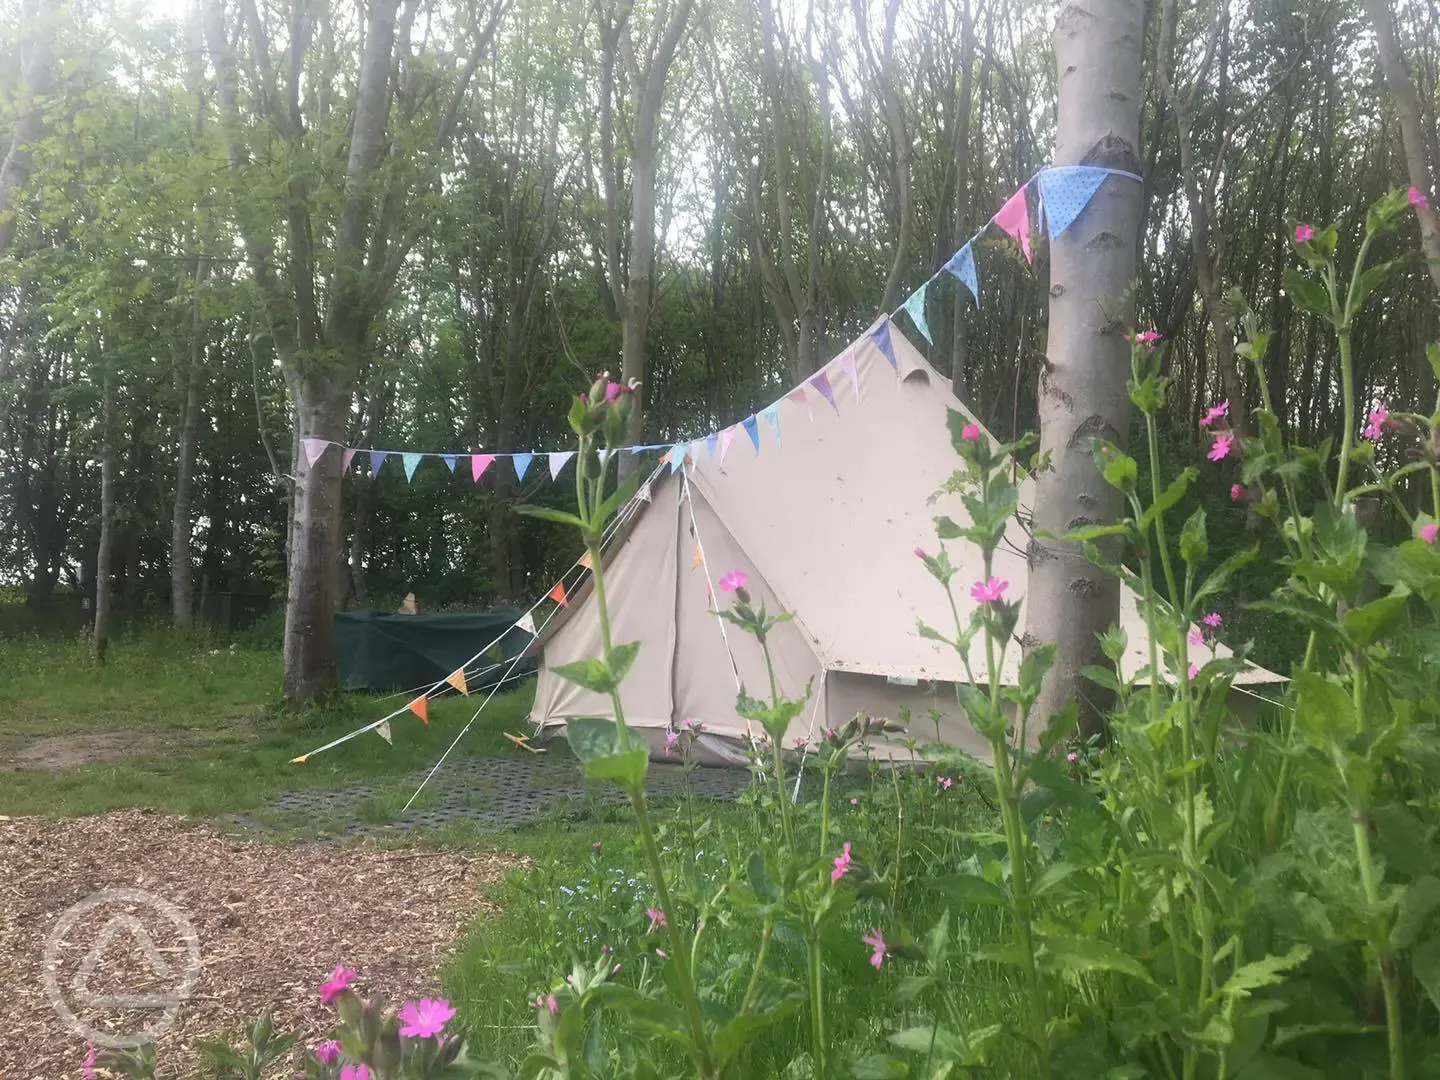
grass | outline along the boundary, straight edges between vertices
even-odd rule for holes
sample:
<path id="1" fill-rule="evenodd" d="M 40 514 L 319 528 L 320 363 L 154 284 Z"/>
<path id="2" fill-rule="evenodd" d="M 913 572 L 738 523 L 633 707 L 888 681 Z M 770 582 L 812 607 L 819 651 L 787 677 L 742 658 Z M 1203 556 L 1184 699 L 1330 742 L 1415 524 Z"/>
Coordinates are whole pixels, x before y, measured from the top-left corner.
<path id="1" fill-rule="evenodd" d="M 365 734 L 300 766 L 290 760 L 385 714 L 404 699 L 349 694 L 307 713 L 287 713 L 279 707 L 280 658 L 274 648 L 217 644 L 168 632 L 135 630 L 116 637 L 104 666 L 94 665 L 84 639 L 9 638 L 0 644 L 0 756 L 8 757 L 43 739 L 59 755 L 104 741 L 102 760 L 67 768 L 9 770 L 0 784 L 0 814 L 78 815 L 138 806 L 203 817 L 255 810 L 280 792 L 301 789 L 333 789 L 368 781 L 380 788 L 368 813 L 373 820 L 388 811 L 410 773 L 433 765 L 474 712 L 479 700 L 448 697 L 432 702 L 428 727 L 407 714 L 392 720 L 393 747 L 374 734 Z M 492 701 L 451 758 L 514 752 L 502 733 L 526 730 L 533 685 L 523 686 Z"/>

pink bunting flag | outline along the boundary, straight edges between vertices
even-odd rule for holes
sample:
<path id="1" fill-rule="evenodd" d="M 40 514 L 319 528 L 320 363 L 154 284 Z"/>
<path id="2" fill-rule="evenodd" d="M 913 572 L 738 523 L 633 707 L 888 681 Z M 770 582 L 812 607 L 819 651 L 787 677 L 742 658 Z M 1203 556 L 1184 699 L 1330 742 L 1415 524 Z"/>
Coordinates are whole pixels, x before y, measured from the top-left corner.
<path id="1" fill-rule="evenodd" d="M 342 472 L 348 471 L 357 452 L 355 448 L 348 448 L 344 450 L 342 462 Z"/>
<path id="2" fill-rule="evenodd" d="M 323 454 L 330 444 L 330 440 L 309 437 L 301 439 L 302 447 L 309 467 L 313 467 L 319 458 Z"/>
<path id="3" fill-rule="evenodd" d="M 720 437 L 720 442 L 719 461 L 723 464 L 731 444 L 735 436 L 735 428 L 732 426 L 722 431 Z"/>
<path id="4" fill-rule="evenodd" d="M 805 393 L 803 386 L 797 386 L 785 396 L 785 400 L 794 404 L 804 406 L 812 421 L 813 421 L 813 414 L 808 397 Z"/>
<path id="5" fill-rule="evenodd" d="M 491 454 L 474 454 L 472 457 L 472 479 L 477 482 L 495 459 L 495 455 Z"/>
<path id="6" fill-rule="evenodd" d="M 1033 261 L 1031 245 L 1029 215 L 1026 190 L 1024 185 L 1011 196 L 994 217 L 994 224 L 1019 241 L 1025 258 L 1028 263 Z"/>
<path id="7" fill-rule="evenodd" d="M 855 347 L 847 348 L 842 357 L 842 362 L 855 390 L 857 401 L 861 398 L 861 391 L 857 369 L 857 360 Z"/>

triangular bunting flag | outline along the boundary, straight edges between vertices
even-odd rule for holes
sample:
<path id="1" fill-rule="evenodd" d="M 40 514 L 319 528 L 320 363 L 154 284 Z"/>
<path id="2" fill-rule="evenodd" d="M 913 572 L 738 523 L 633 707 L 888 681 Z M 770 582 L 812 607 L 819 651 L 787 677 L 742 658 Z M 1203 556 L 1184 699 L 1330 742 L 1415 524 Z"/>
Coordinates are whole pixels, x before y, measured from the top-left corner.
<path id="1" fill-rule="evenodd" d="M 530 453 L 517 453 L 512 456 L 512 462 L 516 471 L 517 480 L 522 480 L 532 460 L 534 455 Z"/>
<path id="2" fill-rule="evenodd" d="M 589 570 L 593 569 L 593 564 L 589 550 L 586 550 L 577 561 L 577 565 L 585 569 Z"/>
<path id="3" fill-rule="evenodd" d="M 826 373 L 822 370 L 809 380 L 809 385 L 818 391 L 838 413 L 838 407 L 830 381 Z"/>
<path id="4" fill-rule="evenodd" d="M 692 558 L 690 567 L 692 571 L 703 565 L 703 554 L 701 545 L 697 542 Z"/>
<path id="5" fill-rule="evenodd" d="M 357 452 L 355 448 L 346 448 L 342 458 L 342 472 L 348 471 Z"/>
<path id="6" fill-rule="evenodd" d="M 413 475 L 423 455 L 418 452 L 406 452 L 401 454 L 407 481 L 413 481 Z"/>
<path id="7" fill-rule="evenodd" d="M 388 721 L 382 721 L 375 729 L 377 734 L 389 744 L 393 745 L 393 739 L 390 725 Z"/>
<path id="8" fill-rule="evenodd" d="M 857 402 L 860 398 L 861 391 L 857 368 L 856 349 L 852 346 L 846 350 L 842 357 L 842 363 L 849 377 L 856 394 Z"/>
<path id="9" fill-rule="evenodd" d="M 568 600 L 565 588 L 562 582 L 557 582 L 547 595 L 548 597 L 556 602 L 562 607 L 568 608 Z"/>
<path id="10" fill-rule="evenodd" d="M 903 307 L 927 342 L 933 345 L 933 339 L 928 324 L 925 308 L 926 295 L 929 285 L 928 281 L 911 294 L 904 302 Z"/>
<path id="11" fill-rule="evenodd" d="M 532 614 L 528 611 L 516 621 L 515 625 L 532 636 L 536 635 L 536 629 Z"/>
<path id="12" fill-rule="evenodd" d="M 980 295 L 977 270 L 973 250 L 969 242 L 956 252 L 946 264 L 945 269 L 959 280 L 969 291 L 977 308 L 980 304 Z"/>
<path id="13" fill-rule="evenodd" d="M 383 463 L 388 456 L 388 452 L 375 450 L 369 451 L 371 473 L 372 477 L 378 476 Z"/>
<path id="14" fill-rule="evenodd" d="M 814 416 L 809 399 L 804 390 L 803 386 L 797 386 L 786 395 L 785 400 L 797 405 L 803 405 L 806 409 L 807 413 L 813 422 Z"/>
<path id="15" fill-rule="evenodd" d="M 1039 189 L 1049 236 L 1052 241 L 1065 232 L 1093 198 L 1109 173 L 1107 169 L 1091 166 L 1066 166 L 1043 170 L 1039 176 Z"/>
<path id="16" fill-rule="evenodd" d="M 308 466 L 313 467 L 315 463 L 331 443 L 323 438 L 301 438 L 302 445 Z"/>
<path id="17" fill-rule="evenodd" d="M 708 458 L 711 462 L 714 460 L 719 440 L 719 433 L 711 433 L 705 440 Z"/>
<path id="18" fill-rule="evenodd" d="M 467 696 L 469 695 L 468 686 L 463 668 L 459 668 L 446 677 L 446 683 L 455 689 L 461 694 Z"/>
<path id="19" fill-rule="evenodd" d="M 688 451 L 688 447 L 682 444 L 675 444 L 670 449 L 665 456 L 664 460 L 668 461 L 671 474 L 677 473 L 683 466 L 685 461 L 685 457 Z"/>
<path id="20" fill-rule="evenodd" d="M 773 431 L 777 445 L 780 445 L 780 421 L 777 405 L 770 405 L 762 411 L 761 415 L 771 427 Z"/>
<path id="21" fill-rule="evenodd" d="M 458 458 L 458 455 L 451 454 L 447 455 L 440 455 L 451 473 L 455 471 Z"/>
<path id="22" fill-rule="evenodd" d="M 411 702 L 408 706 L 409 711 L 418 717 L 428 726 L 428 709 L 427 698 L 423 695 Z"/>
<path id="23" fill-rule="evenodd" d="M 720 461 L 723 464 L 735 435 L 735 428 L 732 426 L 723 430 L 720 434 L 720 447 L 719 451 Z"/>
<path id="24" fill-rule="evenodd" d="M 475 454 L 471 456 L 471 463 L 472 479 L 477 482 L 496 458 L 494 454 Z"/>
<path id="25" fill-rule="evenodd" d="M 752 415 L 741 422 L 742 426 L 751 440 L 757 455 L 760 453 L 760 442 L 758 428 L 758 421 L 756 416 Z"/>
<path id="26" fill-rule="evenodd" d="M 651 502 L 652 496 L 651 484 L 647 480 L 639 489 L 636 494 L 636 498 L 647 503 Z"/>
<path id="27" fill-rule="evenodd" d="M 597 450 L 598 459 L 603 468 L 607 463 L 612 451 L 609 449 L 602 448 Z"/>
<path id="28" fill-rule="evenodd" d="M 566 451 L 562 452 L 551 452 L 548 454 L 550 474 L 553 480 L 557 479 L 560 472 L 568 461 L 574 456 L 575 451 Z"/>
<path id="29" fill-rule="evenodd" d="M 898 374 L 898 364 L 895 354 L 890 331 L 890 322 L 887 318 L 882 320 L 871 332 L 870 336 L 889 364 Z"/>
<path id="30" fill-rule="evenodd" d="M 1029 213 L 1025 186 L 1021 186 L 1007 201 L 996 214 L 993 220 L 995 225 L 1019 241 L 1027 264 L 1033 260 L 1031 245 Z"/>

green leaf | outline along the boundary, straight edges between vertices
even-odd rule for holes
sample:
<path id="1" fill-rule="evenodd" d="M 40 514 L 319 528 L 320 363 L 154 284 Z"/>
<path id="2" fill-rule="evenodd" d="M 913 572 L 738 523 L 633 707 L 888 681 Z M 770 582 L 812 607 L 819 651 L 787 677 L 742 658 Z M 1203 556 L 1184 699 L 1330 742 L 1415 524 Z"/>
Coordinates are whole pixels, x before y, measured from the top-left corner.
<path id="1" fill-rule="evenodd" d="M 640 642 L 613 645 L 606 659 L 611 677 L 615 685 L 621 683 L 632 666 L 640 648 Z"/>
<path id="2" fill-rule="evenodd" d="M 1260 552 L 1257 546 L 1238 552 L 1224 560 L 1216 569 L 1209 574 L 1195 593 L 1192 602 L 1198 604 L 1202 600 L 1221 591 L 1236 572 L 1255 560 Z"/>
<path id="3" fill-rule="evenodd" d="M 1298 691 L 1295 713 L 1297 726 L 1307 742 L 1317 749 L 1328 752 L 1335 744 L 1346 746 L 1359 730 L 1350 693 L 1340 684 L 1312 671 L 1297 669 L 1294 673 L 1294 683 Z"/>
<path id="4" fill-rule="evenodd" d="M 1297 945 L 1282 956 L 1270 955 L 1242 966 L 1231 975 L 1219 992 L 1221 998 L 1245 998 L 1255 990 L 1267 986 L 1285 982 L 1285 973 L 1299 966 L 1309 957 L 1311 950 L 1308 945 Z"/>
<path id="5" fill-rule="evenodd" d="M 1069 543 L 1083 543 L 1114 535 L 1128 536 L 1131 532 L 1129 521 L 1116 524 L 1087 526 L 1072 530 L 1066 533 L 1060 540 Z"/>
<path id="6" fill-rule="evenodd" d="M 609 667 L 603 660 L 592 658 L 558 666 L 553 669 L 556 674 L 563 678 L 597 694 L 607 695 L 616 687 L 617 682 Z"/>
<path id="7" fill-rule="evenodd" d="M 1374 265 L 1363 272 L 1355 285 L 1349 314 L 1352 319 L 1363 307 L 1370 293 L 1400 270 L 1409 260 L 1402 258 Z"/>
<path id="8" fill-rule="evenodd" d="M 1302 310 L 1330 321 L 1333 318 L 1329 295 L 1321 284 L 1291 268 L 1287 268 L 1284 273 L 1284 290 L 1294 304 Z"/>
<path id="9" fill-rule="evenodd" d="M 1061 861 L 1048 864 L 1034 879 L 1030 885 L 1030 892 L 1032 897 L 1040 897 L 1072 875 L 1078 869 L 1072 864 Z"/>
<path id="10" fill-rule="evenodd" d="M 1107 447 L 1108 453 L 1102 450 L 1097 458 L 1102 464 L 1102 473 L 1106 481 L 1119 490 L 1127 493 L 1134 490 L 1138 475 L 1138 467 L 1134 458 L 1112 447 Z"/>
<path id="11" fill-rule="evenodd" d="M 1346 630 L 1357 645 L 1369 645 L 1386 633 L 1405 612 L 1408 593 L 1397 591 L 1359 607 L 1347 610 L 1344 620 Z"/>
<path id="12" fill-rule="evenodd" d="M 1191 570 L 1195 570 L 1208 556 L 1209 548 L 1205 514 L 1203 506 L 1195 510 L 1182 527 L 1179 540 L 1179 548 L 1182 559 Z"/>
<path id="13" fill-rule="evenodd" d="M 1146 532 L 1156 519 L 1170 510 L 1184 497 L 1190 485 L 1198 475 L 1198 469 L 1188 468 L 1166 487 L 1155 502 L 1143 512 L 1139 525 L 1141 532 Z"/>
<path id="14" fill-rule="evenodd" d="M 944 540 L 960 538 L 966 534 L 966 530 L 957 524 L 948 516 L 938 516 L 934 518 L 935 526 L 935 531 L 938 538 Z"/>
<path id="15" fill-rule="evenodd" d="M 850 1065 L 849 1076 L 854 1080 L 903 1080 L 910 1075 L 910 1070 L 904 1063 L 883 1054 L 874 1054 L 861 1059 Z"/>
<path id="16" fill-rule="evenodd" d="M 575 514 L 544 506 L 523 505 L 516 508 L 515 512 L 521 515 L 534 518 L 568 525 L 578 529 L 584 529 L 584 522 Z"/>
<path id="17" fill-rule="evenodd" d="M 765 1014 L 751 1013 L 735 1017 L 716 1033 L 711 1042 L 711 1049 L 717 1059 L 717 1065 L 722 1066 L 736 1056 L 746 1045 L 763 1031 L 781 1019 L 783 1012 L 768 1009 Z"/>
<path id="18" fill-rule="evenodd" d="M 598 779 L 614 780 L 631 792 L 642 786 L 648 768 L 649 754 L 645 746 L 623 751 L 618 725 L 613 720 L 602 718 L 573 718 L 567 721 L 567 738 L 572 748 L 583 764 L 586 775 Z"/>
<path id="19" fill-rule="evenodd" d="M 981 904 L 993 906 L 1008 906 L 1010 902 L 1008 895 L 999 887 L 982 877 L 971 874 L 954 874 L 933 879 L 931 885 L 953 899 L 966 904 Z"/>
<path id="20" fill-rule="evenodd" d="M 1086 679 L 1113 693 L 1119 693 L 1120 685 L 1113 670 L 1096 665 L 1085 665 L 1080 672 L 1081 676 Z"/>
<path id="21" fill-rule="evenodd" d="M 1390 933 L 1390 945 L 1398 950 L 1410 949 L 1419 938 L 1431 914 L 1440 904 L 1440 880 L 1429 874 L 1416 879 L 1407 886 L 1400 899 L 1396 919 Z"/>
<path id="22" fill-rule="evenodd" d="M 1151 985 L 1155 982 L 1139 960 L 1109 943 L 1095 938 L 1076 938 L 1048 936 L 1043 939 L 1045 949 L 1061 969 L 1072 974 L 1079 974 L 1106 971 L 1127 975 Z"/>
<path id="23" fill-rule="evenodd" d="M 1426 353 L 1427 359 L 1437 380 L 1440 380 L 1440 344 L 1428 344 L 1426 347 Z"/>
<path id="24" fill-rule="evenodd" d="M 1440 1010 L 1440 936 L 1435 936 L 1415 950 L 1411 958 L 1411 966 L 1413 972 L 1426 991 L 1435 1007 Z"/>
<path id="25" fill-rule="evenodd" d="M 762 850 L 756 849 L 747 861 L 747 872 L 750 885 L 758 899 L 765 904 L 774 904 L 780 897 L 780 890 L 769 870 Z"/>

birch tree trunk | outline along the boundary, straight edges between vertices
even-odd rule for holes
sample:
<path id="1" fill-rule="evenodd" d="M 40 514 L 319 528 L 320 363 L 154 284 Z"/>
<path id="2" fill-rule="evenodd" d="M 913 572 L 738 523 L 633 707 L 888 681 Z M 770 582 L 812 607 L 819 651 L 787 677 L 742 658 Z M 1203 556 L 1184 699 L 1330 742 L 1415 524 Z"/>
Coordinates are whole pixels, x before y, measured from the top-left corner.
<path id="1" fill-rule="evenodd" d="M 1121 495 L 1107 484 L 1094 466 L 1089 442 L 1098 436 L 1125 445 L 1131 408 L 1126 389 L 1130 350 L 1123 336 L 1131 324 L 1142 206 L 1141 184 L 1131 178 L 1108 177 L 1086 210 L 1051 247 L 1051 296 L 1047 355 L 1038 391 L 1042 453 L 1050 453 L 1053 466 L 1037 478 L 1034 530 L 1058 536 L 1085 524 L 1115 521 L 1121 508 Z M 1144 5 L 1140 0 L 1072 0 L 1060 12 L 1053 37 L 1059 90 L 1055 165 L 1088 164 L 1138 172 L 1139 102 Z M 1052 716 L 1073 699 L 1084 705 L 1096 689 L 1080 676 L 1084 665 L 1103 662 L 1097 636 L 1118 620 L 1119 581 L 1091 565 L 1078 547 L 1036 538 L 1028 549 L 1026 646 L 1054 643 L 1058 651 L 1037 705 L 1041 716 Z"/>
<path id="2" fill-rule="evenodd" d="M 8 150 L 0 166 L 0 256 L 4 255 L 13 242 L 17 231 L 16 201 L 20 191 L 29 180 L 33 160 L 31 148 L 44 134 L 43 100 L 48 95 L 53 74 L 53 55 L 52 42 L 55 18 L 60 6 L 58 0 L 27 0 L 22 10 L 22 30 L 20 83 L 16 116 Z"/>
<path id="3" fill-rule="evenodd" d="M 102 432 L 100 511 L 100 527 L 96 561 L 94 619 L 92 629 L 92 655 L 97 662 L 104 663 L 108 646 L 109 618 L 111 603 L 111 566 L 113 541 L 115 456 L 113 430 L 113 378 L 107 365 L 103 378 L 101 427 Z"/>
<path id="4" fill-rule="evenodd" d="M 1388 0 L 1365 0 L 1365 6 L 1374 25 L 1381 62 L 1401 127 L 1402 141 L 1410 184 L 1428 197 L 1439 195 L 1433 185 L 1431 165 L 1440 166 L 1440 162 L 1429 163 L 1418 95 L 1407 71 L 1400 49 Z M 1440 221 L 1433 206 L 1427 204 L 1413 206 L 1420 228 L 1422 249 L 1431 278 L 1440 294 Z"/>
<path id="5" fill-rule="evenodd" d="M 206 260 L 197 258 L 193 279 L 194 287 L 191 350 L 186 375 L 186 389 L 182 409 L 177 454 L 176 481 L 172 513 L 171 580 L 172 615 L 175 628 L 186 630 L 193 629 L 195 613 L 192 584 L 192 499 L 203 373 L 203 353 L 200 288 L 206 271 Z"/>

